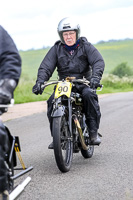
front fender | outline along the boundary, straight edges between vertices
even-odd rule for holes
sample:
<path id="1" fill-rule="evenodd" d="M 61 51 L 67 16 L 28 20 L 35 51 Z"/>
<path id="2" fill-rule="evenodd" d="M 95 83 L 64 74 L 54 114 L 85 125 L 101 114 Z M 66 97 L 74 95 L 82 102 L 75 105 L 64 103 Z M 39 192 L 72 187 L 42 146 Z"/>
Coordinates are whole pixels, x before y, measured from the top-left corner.
<path id="1" fill-rule="evenodd" d="M 52 111 L 54 112 L 52 112 L 51 117 L 54 117 L 52 118 L 57 117 L 63 116 L 63 115 L 65 112 L 65 107 L 64 106 L 60 106 L 56 109 Z"/>

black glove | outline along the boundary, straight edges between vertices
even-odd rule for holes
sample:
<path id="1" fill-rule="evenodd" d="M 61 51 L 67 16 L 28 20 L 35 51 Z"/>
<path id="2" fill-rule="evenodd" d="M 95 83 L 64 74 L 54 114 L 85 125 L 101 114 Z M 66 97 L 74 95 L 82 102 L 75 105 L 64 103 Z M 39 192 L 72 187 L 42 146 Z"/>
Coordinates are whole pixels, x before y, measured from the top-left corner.
<path id="1" fill-rule="evenodd" d="M 41 86 L 45 83 L 35 82 L 37 83 L 33 86 L 32 91 L 34 94 L 39 95 L 37 94 L 42 94 L 44 89 L 41 88 Z"/>
<path id="2" fill-rule="evenodd" d="M 90 88 L 94 89 L 98 89 L 96 88 L 100 87 L 100 79 L 97 75 L 96 77 L 92 77 L 90 81 Z"/>
<path id="3" fill-rule="evenodd" d="M 10 101 L 13 97 L 13 92 L 16 87 L 16 85 L 17 85 L 15 80 L 11 79 L 3 79 L 1 80 L 0 81 L 0 104 L 6 104 L 10 103 Z"/>

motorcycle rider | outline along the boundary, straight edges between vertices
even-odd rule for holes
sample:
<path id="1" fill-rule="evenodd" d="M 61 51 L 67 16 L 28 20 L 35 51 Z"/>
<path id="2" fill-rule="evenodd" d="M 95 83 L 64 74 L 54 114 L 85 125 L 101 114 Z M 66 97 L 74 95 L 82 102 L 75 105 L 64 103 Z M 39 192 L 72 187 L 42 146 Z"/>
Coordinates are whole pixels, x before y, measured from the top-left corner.
<path id="1" fill-rule="evenodd" d="M 0 104 L 9 104 L 11 99 L 13 98 L 13 92 L 17 85 L 20 77 L 21 71 L 21 59 L 15 44 L 12 38 L 2 26 L 0 26 Z M 0 118 L 0 200 L 5 200 L 9 199 L 9 197 L 7 185 L 7 179 L 8 173 L 7 168 L 5 162 L 6 154 L 8 150 L 8 136 L 5 127 Z M 0 110 L 0 116 L 4 111 L 1 107 Z"/>
<path id="2" fill-rule="evenodd" d="M 42 94 L 43 90 L 42 90 L 41 86 L 44 82 L 49 80 L 57 66 L 57 73 L 58 71 L 59 80 L 65 79 L 67 77 L 85 78 L 90 81 L 90 87 L 86 86 L 82 84 L 77 84 L 76 87 L 79 93 L 81 93 L 83 98 L 84 110 L 86 117 L 86 123 L 88 127 L 90 135 L 91 144 L 95 145 L 99 145 L 101 143 L 101 139 L 99 137 L 98 132 L 101 114 L 97 95 L 95 90 L 100 84 L 100 80 L 101 80 L 105 65 L 102 57 L 98 50 L 84 37 L 80 37 L 80 25 L 76 21 L 68 17 L 63 19 L 59 22 L 57 30 L 59 35 L 60 40 L 55 43 L 53 47 L 49 51 L 44 58 L 38 70 L 38 74 L 36 83 L 33 87 L 33 93 L 37 94 Z M 51 116 L 52 108 L 52 101 L 54 97 L 54 92 L 47 101 L 48 107 L 47 115 L 49 119 L 50 123 L 50 127 L 52 127 L 52 120 Z M 53 141 L 48 148 L 53 150 Z"/>

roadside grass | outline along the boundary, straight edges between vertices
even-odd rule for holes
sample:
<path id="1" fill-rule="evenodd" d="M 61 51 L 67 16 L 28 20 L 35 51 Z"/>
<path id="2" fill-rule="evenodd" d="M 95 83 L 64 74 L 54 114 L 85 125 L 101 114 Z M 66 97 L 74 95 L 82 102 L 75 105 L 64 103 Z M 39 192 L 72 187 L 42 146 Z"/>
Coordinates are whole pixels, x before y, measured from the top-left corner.
<path id="1" fill-rule="evenodd" d="M 36 95 L 32 93 L 32 88 L 35 83 L 35 81 L 31 80 L 27 81 L 23 81 L 22 78 L 19 84 L 14 93 L 14 97 L 15 101 L 16 104 L 25 103 L 31 102 L 42 101 L 47 100 L 52 93 L 53 89 L 52 90 L 52 86 L 49 86 L 49 87 L 45 89 L 45 93 L 44 93 L 41 95 Z"/>
<path id="2" fill-rule="evenodd" d="M 50 87 L 45 88 L 45 92 L 41 95 L 34 95 L 36 94 L 32 93 L 32 89 L 36 82 L 36 78 L 30 79 L 32 78 L 27 78 L 27 75 L 23 74 L 16 89 L 15 90 L 14 95 L 14 99 L 16 104 L 31 102 L 42 101 L 47 100 L 49 98 L 53 91 L 54 85 L 48 86 Z M 55 71 L 52 76 L 50 80 L 52 81 L 53 80 L 57 80 L 57 72 Z"/>
<path id="3" fill-rule="evenodd" d="M 131 77 L 124 77 L 120 78 L 117 76 L 110 74 L 104 74 L 102 79 L 101 82 L 102 86 L 103 84 L 103 88 L 101 92 L 97 92 L 98 94 L 113 93 L 122 92 L 126 92 L 133 91 L 133 79 L 132 75 Z"/>
<path id="4" fill-rule="evenodd" d="M 102 79 L 101 81 L 106 87 L 107 88 L 112 87 L 114 89 L 125 89 L 132 88 L 133 91 L 133 76 L 128 76 L 130 77 L 125 76 L 121 78 L 115 75 L 111 74 L 104 74 Z"/>

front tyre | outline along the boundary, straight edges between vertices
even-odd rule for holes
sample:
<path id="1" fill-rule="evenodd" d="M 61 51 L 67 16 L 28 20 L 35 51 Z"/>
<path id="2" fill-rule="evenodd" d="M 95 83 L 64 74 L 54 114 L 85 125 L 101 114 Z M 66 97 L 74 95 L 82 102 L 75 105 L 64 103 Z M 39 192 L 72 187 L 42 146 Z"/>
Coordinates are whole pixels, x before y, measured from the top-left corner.
<path id="1" fill-rule="evenodd" d="M 53 118 L 53 128 L 52 126 L 53 139 L 54 153 L 56 162 L 58 167 L 61 172 L 68 172 L 70 170 L 73 154 L 73 144 L 71 139 L 69 130 L 67 121 L 67 117 L 65 113 L 64 115 L 59 117 Z"/>

